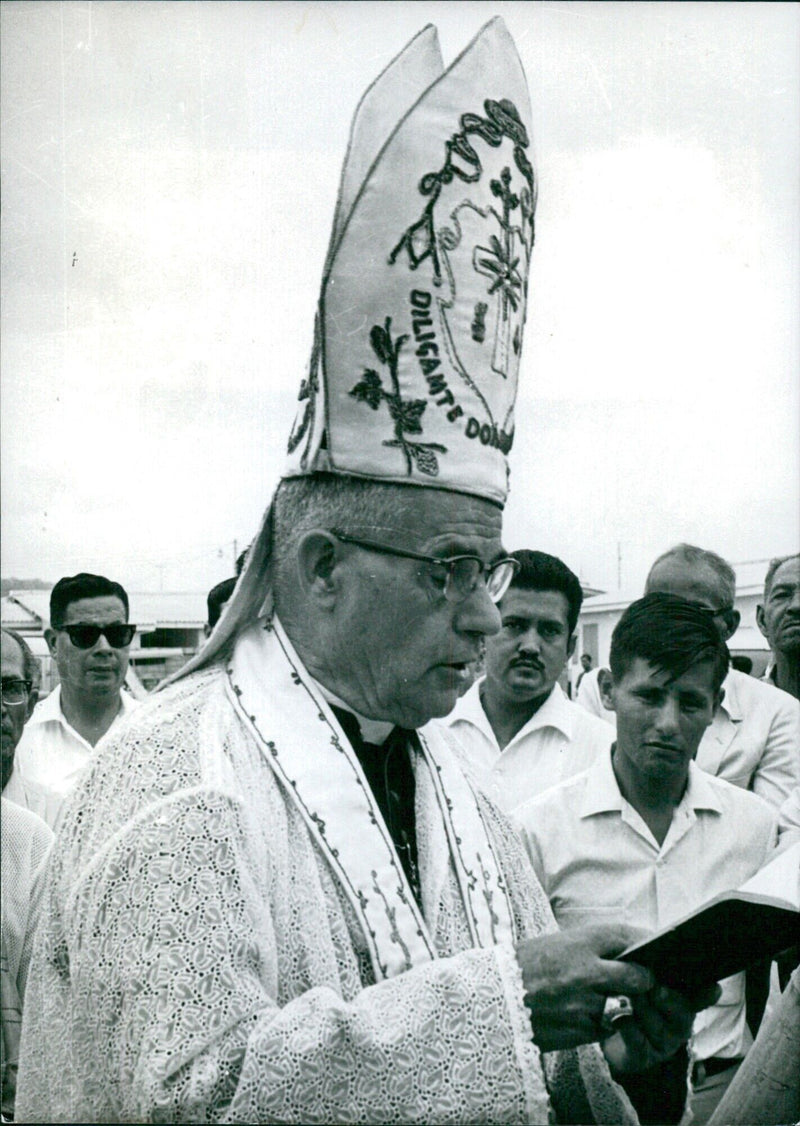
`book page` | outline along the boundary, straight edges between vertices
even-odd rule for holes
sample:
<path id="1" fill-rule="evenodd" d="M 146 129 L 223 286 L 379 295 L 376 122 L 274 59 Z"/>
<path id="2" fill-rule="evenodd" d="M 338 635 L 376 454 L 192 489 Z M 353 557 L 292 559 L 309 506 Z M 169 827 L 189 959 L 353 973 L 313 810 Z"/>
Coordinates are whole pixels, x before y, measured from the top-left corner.
<path id="1" fill-rule="evenodd" d="M 797 842 L 779 854 L 739 888 L 739 892 L 770 900 L 777 900 L 796 910 L 800 910 L 800 842 Z"/>

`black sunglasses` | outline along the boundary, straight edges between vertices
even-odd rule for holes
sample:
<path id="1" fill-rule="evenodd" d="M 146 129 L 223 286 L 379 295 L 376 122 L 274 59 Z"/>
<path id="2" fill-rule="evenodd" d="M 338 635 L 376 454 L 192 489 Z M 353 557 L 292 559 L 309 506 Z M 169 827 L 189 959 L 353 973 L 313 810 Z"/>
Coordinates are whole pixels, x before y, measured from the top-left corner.
<path id="1" fill-rule="evenodd" d="M 99 640 L 101 635 L 105 637 L 111 647 L 117 649 L 124 648 L 130 644 L 136 632 L 136 625 L 128 623 L 113 623 L 103 626 L 86 623 L 78 623 L 53 627 L 67 633 L 72 644 L 78 649 L 85 650 L 93 648 Z"/>

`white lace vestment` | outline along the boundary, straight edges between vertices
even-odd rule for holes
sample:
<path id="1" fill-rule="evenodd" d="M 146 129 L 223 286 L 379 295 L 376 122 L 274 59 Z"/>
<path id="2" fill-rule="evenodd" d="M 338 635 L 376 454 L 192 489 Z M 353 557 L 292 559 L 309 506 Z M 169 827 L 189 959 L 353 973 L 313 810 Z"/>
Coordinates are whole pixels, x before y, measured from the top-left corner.
<path id="1" fill-rule="evenodd" d="M 43 914 L 27 988 L 17 1100 L 20 1121 L 169 1121 L 438 1123 L 636 1121 L 625 1096 L 611 1080 L 597 1047 L 549 1055 L 542 1060 L 533 1043 L 512 943 L 474 948 L 429 769 L 424 761 L 415 761 L 417 834 L 424 919 L 438 956 L 378 982 L 367 943 L 350 901 L 312 833 L 230 700 L 224 667 L 193 674 L 143 705 L 123 731 L 108 743 L 70 802 L 52 857 Z M 554 929 L 553 915 L 504 817 L 481 797 L 481 812 L 508 889 L 517 939 Z M 276 724 L 285 701 L 273 699 Z"/>

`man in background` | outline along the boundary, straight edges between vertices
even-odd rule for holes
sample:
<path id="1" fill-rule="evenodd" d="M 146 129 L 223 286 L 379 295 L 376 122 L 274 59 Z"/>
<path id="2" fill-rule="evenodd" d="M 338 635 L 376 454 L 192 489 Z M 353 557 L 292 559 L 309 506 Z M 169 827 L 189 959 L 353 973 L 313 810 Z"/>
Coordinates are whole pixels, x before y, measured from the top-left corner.
<path id="1" fill-rule="evenodd" d="M 122 688 L 128 665 L 129 649 L 136 627 L 128 622 L 128 596 L 121 585 L 97 574 L 82 573 L 59 580 L 50 595 L 50 625 L 44 635 L 59 672 L 60 684 L 44 699 L 38 703 L 18 747 L 6 797 L 35 812 L 54 828 L 64 801 L 92 758 L 99 743 L 137 704 Z"/>
<path id="2" fill-rule="evenodd" d="M 585 653 L 580 657 L 581 671 L 576 678 L 574 691 L 576 695 L 587 672 L 588 673 L 592 668 L 592 658 L 590 654 Z"/>
<path id="3" fill-rule="evenodd" d="M 575 630 L 583 596 L 578 577 L 558 558 L 538 551 L 520 550 L 511 554 L 520 566 L 500 604 L 501 631 L 486 640 L 485 677 L 472 686 L 442 723 L 456 739 L 470 773 L 508 814 L 524 801 L 589 766 L 600 752 L 608 749 L 613 738 L 613 727 L 570 702 L 557 682 L 576 644 Z"/>
<path id="4" fill-rule="evenodd" d="M 232 594 L 236 584 L 236 578 L 232 577 L 217 584 L 210 590 L 207 596 L 207 622 L 204 628 L 205 636 L 210 636 Z"/>
<path id="5" fill-rule="evenodd" d="M 768 641 L 772 654 L 772 659 L 764 680 L 800 700 L 800 554 L 772 559 L 766 575 L 763 601 L 757 608 L 756 617 L 759 628 Z"/>
<path id="6" fill-rule="evenodd" d="M 2 894 L 0 898 L 0 1087 L 3 1122 L 13 1120 L 22 1010 L 34 935 L 41 905 L 41 875 L 53 835 L 39 817 L 9 801 L 4 795 L 0 800 L 0 847 L 2 851 Z M 25 725 L 33 709 L 37 662 L 27 643 L 18 633 L 4 628 L 0 634 L 0 669 L 2 676 L 2 752 L 0 781 L 4 790 L 11 773 L 15 752 Z"/>
<path id="7" fill-rule="evenodd" d="M 724 695 L 698 748 L 697 764 L 706 771 L 752 791 L 779 808 L 797 783 L 800 764 L 800 704 L 787 693 L 731 668 L 723 685 Z M 738 627 L 741 615 L 734 607 L 736 579 L 732 566 L 715 553 L 687 544 L 679 544 L 658 558 L 652 566 L 646 581 L 645 593 L 669 592 L 697 604 L 710 616 L 722 640 L 728 642 Z"/>
<path id="8" fill-rule="evenodd" d="M 743 884 L 766 862 L 777 840 L 777 811 L 756 796 L 700 770 L 692 760 L 721 700 L 721 687 L 728 668 L 728 650 L 708 615 L 694 604 L 667 594 L 651 594 L 629 606 L 616 626 L 611 643 L 611 682 L 606 704 L 617 714 L 617 739 L 610 753 L 600 756 L 591 768 L 516 811 L 535 868 L 562 928 L 613 919 L 653 931 L 671 923 L 718 894 Z M 752 1042 L 745 1018 L 744 973 L 725 979 L 718 1003 L 695 1018 L 692 1046 L 693 1113 L 697 1123 L 706 1122 Z M 679 1122 L 685 1107 L 687 1060 L 684 1051 L 649 1071 L 623 1080 L 643 1123 Z"/>

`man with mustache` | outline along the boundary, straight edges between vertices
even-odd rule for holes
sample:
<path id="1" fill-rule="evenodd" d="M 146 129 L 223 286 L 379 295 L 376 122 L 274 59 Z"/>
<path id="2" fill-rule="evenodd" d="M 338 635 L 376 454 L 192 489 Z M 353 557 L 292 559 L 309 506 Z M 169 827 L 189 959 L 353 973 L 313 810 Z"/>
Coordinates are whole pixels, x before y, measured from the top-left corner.
<path id="1" fill-rule="evenodd" d="M 121 689 L 128 666 L 129 649 L 136 627 L 128 622 L 128 595 L 120 584 L 98 575 L 83 573 L 60 579 L 50 595 L 50 625 L 44 635 L 57 666 L 61 683 L 36 706 L 17 749 L 12 775 L 4 796 L 36 813 L 54 828 L 64 801 L 93 757 L 100 742 L 119 721 L 136 707 L 136 702 Z"/>
<path id="2" fill-rule="evenodd" d="M 611 920 L 656 930 L 679 918 L 720 893 L 740 886 L 765 864 L 777 840 L 777 811 L 762 799 L 699 768 L 694 761 L 700 742 L 722 700 L 722 685 L 730 664 L 727 649 L 711 616 L 695 604 L 670 594 L 654 593 L 630 605 L 613 632 L 610 655 L 611 681 L 604 703 L 616 713 L 617 735 L 613 748 L 587 770 L 528 803 L 516 812 L 531 859 L 561 927 L 566 929 Z M 691 1044 L 692 1111 L 697 1124 L 707 1121 L 753 1040 L 745 1020 L 744 973 L 723 980 L 720 1001 L 696 1017 Z M 684 1110 L 688 1062 L 683 1048 L 647 1073 L 622 1078 L 643 1123 L 678 1122 Z"/>
<path id="3" fill-rule="evenodd" d="M 501 630 L 486 640 L 485 678 L 471 687 L 443 722 L 457 741 L 471 774 L 507 813 L 535 795 L 585 769 L 612 743 L 613 727 L 570 702 L 557 682 L 576 644 L 575 630 L 583 596 L 578 578 L 559 558 L 537 551 L 521 550 L 511 553 L 519 568 L 500 604 Z"/>

